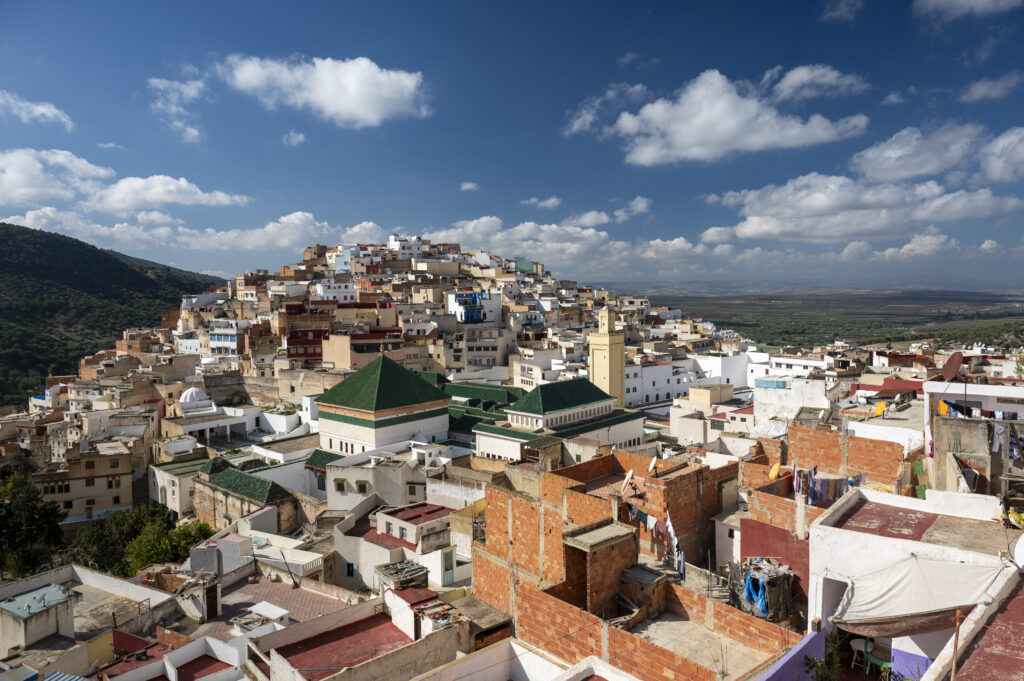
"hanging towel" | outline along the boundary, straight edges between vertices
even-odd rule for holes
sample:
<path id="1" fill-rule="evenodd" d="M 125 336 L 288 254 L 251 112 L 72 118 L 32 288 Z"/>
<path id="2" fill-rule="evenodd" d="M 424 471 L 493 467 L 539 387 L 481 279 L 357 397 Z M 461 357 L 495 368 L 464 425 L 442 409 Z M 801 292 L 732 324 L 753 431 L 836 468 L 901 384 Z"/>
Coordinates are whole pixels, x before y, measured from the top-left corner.
<path id="1" fill-rule="evenodd" d="M 638 517 L 641 524 L 646 524 L 648 517 L 649 517 L 647 513 L 641 510 L 638 510 Z"/>
<path id="2" fill-rule="evenodd" d="M 994 412 L 995 416 L 995 419 L 999 420 L 1003 420 L 1004 418 L 1004 412 L 1002 411 L 996 411 Z"/>
<path id="3" fill-rule="evenodd" d="M 913 464 L 913 473 L 916 475 L 922 475 L 924 472 L 924 461 L 914 461 Z"/>
<path id="4" fill-rule="evenodd" d="M 982 414 L 981 413 L 981 409 L 976 407 L 970 409 L 970 416 L 973 418 L 981 418 Z"/>
<path id="5" fill-rule="evenodd" d="M 655 529 L 656 525 L 659 521 L 652 515 L 648 515 L 646 521 L 646 527 L 648 531 L 653 533 Z"/>
<path id="6" fill-rule="evenodd" d="M 655 532 L 660 536 L 667 536 L 667 528 L 666 523 L 660 520 L 657 520 L 655 526 Z"/>
<path id="7" fill-rule="evenodd" d="M 879 401 L 875 406 L 875 416 L 882 416 L 886 408 L 886 403 L 883 401 Z"/>
<path id="8" fill-rule="evenodd" d="M 1000 450 L 1004 432 L 1006 430 L 1004 426 L 996 424 L 993 425 L 993 430 L 991 446 L 991 452 L 996 453 Z"/>
<path id="9" fill-rule="evenodd" d="M 817 490 L 814 478 L 813 477 L 809 477 L 807 489 L 806 493 L 807 495 L 807 503 L 812 505 L 816 505 L 817 499 Z"/>
<path id="10" fill-rule="evenodd" d="M 677 562 L 679 573 L 683 582 L 685 582 L 686 576 L 686 571 L 685 554 L 683 550 L 679 548 L 677 555 Z"/>

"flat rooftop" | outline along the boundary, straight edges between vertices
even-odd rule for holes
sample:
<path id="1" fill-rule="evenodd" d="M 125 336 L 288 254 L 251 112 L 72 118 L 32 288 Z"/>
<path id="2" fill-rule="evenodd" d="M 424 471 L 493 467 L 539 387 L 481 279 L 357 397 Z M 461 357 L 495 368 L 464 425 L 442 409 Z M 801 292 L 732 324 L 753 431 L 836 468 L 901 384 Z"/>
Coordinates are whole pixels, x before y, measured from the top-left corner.
<path id="1" fill-rule="evenodd" d="M 227 641 L 236 637 L 233 626 L 230 621 L 233 617 L 243 616 L 256 604 L 266 602 L 288 611 L 291 618 L 299 622 L 304 622 L 322 615 L 340 610 L 348 606 L 346 602 L 320 593 L 305 589 L 293 589 L 290 581 L 285 579 L 280 582 L 273 582 L 267 577 L 261 577 L 257 583 L 250 583 L 246 580 L 236 583 L 223 591 L 221 597 L 222 613 L 218 617 L 203 623 L 188 635 L 195 637 L 210 636 L 222 641 Z M 352 602 L 356 602 L 353 594 Z"/>
<path id="2" fill-rule="evenodd" d="M 654 620 L 646 619 L 631 630 L 633 634 L 709 670 L 728 669 L 731 678 L 742 678 L 746 673 L 770 659 L 773 654 L 755 649 L 719 633 L 706 628 L 700 623 L 666 611 Z"/>
<path id="3" fill-rule="evenodd" d="M 319 433 L 314 433 L 295 437 L 278 440 L 259 445 L 261 448 L 283 454 L 313 448 L 319 448 L 320 438 Z"/>
<path id="4" fill-rule="evenodd" d="M 55 661 L 76 645 L 75 641 L 59 635 L 51 635 L 34 643 L 26 649 L 11 657 L 3 658 L 3 663 L 13 668 L 23 664 L 37 670 L 43 668 Z"/>
<path id="5" fill-rule="evenodd" d="M 452 606 L 464 615 L 469 618 L 471 632 L 485 631 L 511 621 L 511 616 L 498 609 L 475 596 L 468 596 L 451 602 Z"/>
<path id="6" fill-rule="evenodd" d="M 75 593 L 56 584 L 50 584 L 40 588 L 11 597 L 0 602 L 0 608 L 22 619 L 39 613 L 75 597 Z"/>
<path id="7" fill-rule="evenodd" d="M 417 525 L 447 517 L 451 513 L 453 509 L 443 506 L 423 502 L 391 510 L 381 511 L 380 514 Z"/>
<path id="8" fill-rule="evenodd" d="M 415 549 L 415 544 L 386 533 L 379 533 L 367 518 L 362 518 L 356 522 L 352 528 L 345 533 L 345 536 L 359 537 L 364 540 L 386 549 L 406 548 Z"/>
<path id="9" fill-rule="evenodd" d="M 107 629 L 137 617 L 140 613 L 140 602 L 134 599 L 116 595 L 101 589 L 83 584 L 79 584 L 71 589 L 83 596 L 75 602 L 74 612 L 75 639 L 80 640 L 89 640 L 97 636 Z"/>
<path id="10" fill-rule="evenodd" d="M 413 641 L 394 625 L 387 614 L 378 614 L 353 623 L 278 649 L 277 653 L 286 658 L 293 668 L 309 681 L 317 681 L 333 675 L 345 668 L 352 667 L 376 658 L 409 644 Z"/>
<path id="11" fill-rule="evenodd" d="M 932 513 L 860 499 L 831 523 L 832 527 L 884 537 L 909 540 L 952 547 L 996 556 L 1024 532 L 1020 530 L 1004 529 L 1002 523 Z"/>
<path id="12" fill-rule="evenodd" d="M 971 645 L 966 655 L 966 660 L 957 671 L 957 678 L 966 681 L 1024 681 L 1024 648 L 1021 644 L 1020 633 L 1024 628 L 1024 586 L 1018 583 L 996 612 L 984 624 L 984 628 Z"/>
<path id="13" fill-rule="evenodd" d="M 613 543 L 634 534 L 635 530 L 632 526 L 618 522 L 610 522 L 584 531 L 565 536 L 562 542 L 566 544 L 589 552 L 607 544 Z"/>

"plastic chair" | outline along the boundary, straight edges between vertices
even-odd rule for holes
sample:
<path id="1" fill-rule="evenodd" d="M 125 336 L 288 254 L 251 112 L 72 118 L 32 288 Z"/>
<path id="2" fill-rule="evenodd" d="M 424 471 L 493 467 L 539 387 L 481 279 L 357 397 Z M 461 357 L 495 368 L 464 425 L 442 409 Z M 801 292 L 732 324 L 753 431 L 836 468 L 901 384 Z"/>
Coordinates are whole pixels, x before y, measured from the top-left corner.
<path id="1" fill-rule="evenodd" d="M 862 667 L 866 667 L 866 656 L 873 651 L 873 641 L 865 638 L 856 638 L 849 641 L 852 651 L 851 670 L 859 663 Z M 858 661 L 858 654 L 860 657 Z"/>

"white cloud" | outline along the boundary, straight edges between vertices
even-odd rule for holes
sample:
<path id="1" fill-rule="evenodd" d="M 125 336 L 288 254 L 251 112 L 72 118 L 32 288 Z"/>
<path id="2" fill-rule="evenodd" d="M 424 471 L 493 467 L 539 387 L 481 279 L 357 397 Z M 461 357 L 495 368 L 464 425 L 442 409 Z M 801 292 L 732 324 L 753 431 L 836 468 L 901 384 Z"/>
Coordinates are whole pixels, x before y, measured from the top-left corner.
<path id="1" fill-rule="evenodd" d="M 250 197 L 218 191 L 205 192 L 185 178 L 174 178 L 164 175 L 155 175 L 147 177 L 129 177 L 123 178 L 95 193 L 86 203 L 90 209 L 115 213 L 121 213 L 146 208 L 152 208 L 168 204 L 215 206 L 245 205 L 250 201 Z"/>
<path id="2" fill-rule="evenodd" d="M 711 243 L 722 243 L 730 240 L 733 235 L 733 229 L 729 227 L 719 227 L 711 227 L 707 229 L 702 233 L 700 238 L 702 242 Z"/>
<path id="3" fill-rule="evenodd" d="M 646 86 L 641 84 L 633 85 L 622 83 L 616 83 L 609 86 L 605 93 L 585 99 L 574 110 L 567 112 L 567 123 L 562 132 L 565 136 L 585 132 L 600 132 L 604 126 L 603 119 L 607 116 L 619 111 L 628 106 L 636 104 L 648 98 L 650 93 Z"/>
<path id="4" fill-rule="evenodd" d="M 979 245 L 978 250 L 983 253 L 991 254 L 992 253 L 996 253 L 1000 250 L 1000 246 L 998 242 L 992 239 L 988 239 Z"/>
<path id="5" fill-rule="evenodd" d="M 959 98 L 960 102 L 971 103 L 986 100 L 1005 98 L 1024 82 L 1024 74 L 1017 72 L 1010 72 L 1000 77 L 993 79 L 982 79 L 969 84 Z"/>
<path id="6" fill-rule="evenodd" d="M 51 206 L 28 211 L 23 215 L 7 217 L 4 221 L 35 229 L 61 233 L 101 246 L 132 250 L 162 245 L 166 246 L 173 235 L 173 229 L 168 226 L 144 227 L 136 224 L 120 223 L 110 226 L 98 224 L 73 211 L 63 211 Z"/>
<path id="7" fill-rule="evenodd" d="M 14 93 L 4 90 L 0 90 L 0 117 L 7 116 L 13 116 L 17 118 L 23 123 L 41 122 L 46 123 L 56 123 L 62 126 L 69 132 L 74 128 L 74 124 L 69 115 L 54 105 L 48 102 L 34 102 L 26 100 Z"/>
<path id="8" fill-rule="evenodd" d="M 795 67 L 783 75 L 772 87 L 772 96 L 776 101 L 801 100 L 827 96 L 837 96 L 858 94 L 870 89 L 870 85 L 858 74 L 845 74 L 826 64 L 814 64 Z M 773 69 L 766 73 L 762 83 L 773 80 L 779 70 Z"/>
<path id="9" fill-rule="evenodd" d="M 183 221 L 175 218 L 163 212 L 154 210 L 148 211 L 141 211 L 136 214 L 136 220 L 141 224 L 163 224 L 167 225 L 174 224 L 183 224 Z"/>
<path id="10" fill-rule="evenodd" d="M 198 143 L 202 136 L 201 130 L 194 124 L 195 113 L 189 107 L 209 91 L 203 78 L 179 81 L 161 78 L 149 78 L 147 84 L 154 93 L 154 99 L 150 107 L 169 127 L 180 135 L 183 142 L 190 143 Z"/>
<path id="11" fill-rule="evenodd" d="M 101 149 L 123 149 L 122 145 L 114 142 L 102 142 L 97 144 L 97 147 Z"/>
<path id="12" fill-rule="evenodd" d="M 0 151 L 0 205 L 16 205 L 48 200 L 73 200 L 77 193 L 94 191 L 99 185 L 100 180 L 112 177 L 115 173 L 112 169 L 94 165 L 66 150 L 39 150 L 26 148 Z"/>
<path id="13" fill-rule="evenodd" d="M 631 199 L 624 207 L 614 211 L 615 221 L 619 223 L 624 222 L 637 215 L 650 213 L 652 203 L 651 199 L 639 195 Z"/>
<path id="14" fill-rule="evenodd" d="M 531 197 L 528 199 L 521 200 L 520 203 L 524 205 L 531 205 L 539 208 L 548 209 L 554 209 L 561 205 L 561 199 L 557 196 L 553 195 L 545 199 L 540 199 L 537 197 Z"/>
<path id="15" fill-rule="evenodd" d="M 1009 129 L 989 142 L 982 150 L 980 154 L 982 171 L 989 180 L 1001 182 L 1015 182 L 1024 180 L 1024 127 L 1015 127 Z"/>
<path id="16" fill-rule="evenodd" d="M 716 70 L 707 70 L 679 90 L 672 99 L 661 98 L 645 105 L 635 113 L 623 112 L 607 132 L 622 137 L 626 143 L 626 162 L 637 165 L 650 166 L 683 161 L 713 161 L 734 153 L 805 147 L 860 135 L 869 121 L 863 114 L 832 121 L 816 113 L 807 118 L 782 113 L 746 84 L 733 83 Z M 592 129 L 596 124 L 592 123 L 582 129 Z"/>
<path id="17" fill-rule="evenodd" d="M 632 52 L 628 52 L 618 58 L 617 62 L 620 67 L 626 66 L 640 59 L 641 57 L 638 53 Z"/>
<path id="18" fill-rule="evenodd" d="M 463 181 L 460 186 L 460 191 L 465 192 L 479 191 L 479 186 L 476 182 L 468 181 Z"/>
<path id="19" fill-rule="evenodd" d="M 895 105 L 905 103 L 907 100 L 903 93 L 899 91 L 890 91 L 881 102 L 882 105 Z"/>
<path id="20" fill-rule="evenodd" d="M 593 227 L 609 223 L 612 219 L 605 211 L 592 210 L 584 213 L 571 216 L 562 221 L 562 225 L 569 225 L 583 227 Z"/>
<path id="21" fill-rule="evenodd" d="M 382 68 L 366 57 L 343 60 L 328 58 L 315 58 L 308 60 L 298 57 L 287 59 L 260 58 L 235 54 L 228 57 L 217 69 L 220 76 L 233 88 L 256 97 L 269 110 L 281 105 L 312 112 L 315 116 L 344 128 L 377 127 L 390 118 L 424 118 L 430 115 L 422 73 Z"/>
<path id="22" fill-rule="evenodd" d="M 843 241 L 868 237 L 890 237 L 922 223 L 947 222 L 984 218 L 1024 209 L 1024 202 L 1016 197 L 996 196 L 988 189 L 947 193 L 937 182 L 876 184 L 843 176 L 833 176 L 811 173 L 793 179 L 781 186 L 769 185 L 760 189 L 738 191 L 708 197 L 709 203 L 737 207 L 743 220 L 731 228 L 718 228 L 708 236 L 720 241 L 730 234 L 741 239 L 777 239 L 814 242 Z"/>
<path id="23" fill-rule="evenodd" d="M 937 21 L 947 21 L 970 15 L 978 17 L 997 14 L 1012 10 L 1024 5 L 1024 0 L 914 0 L 913 7 L 915 13 Z"/>
<path id="24" fill-rule="evenodd" d="M 886 140 L 878 143 L 854 155 L 850 163 L 852 168 L 872 181 L 885 181 L 900 180 L 922 175 L 934 175 L 958 166 L 973 156 L 980 144 L 984 131 L 983 126 L 971 124 L 960 125 L 949 124 L 923 133 L 916 127 L 905 128 Z"/>
<path id="25" fill-rule="evenodd" d="M 891 247 L 882 252 L 876 253 L 876 257 L 885 260 L 906 260 L 915 258 L 934 257 L 944 255 L 959 248 L 958 242 L 954 239 L 943 233 L 933 226 L 923 232 L 915 235 L 904 245 L 900 247 Z"/>
<path id="26" fill-rule="evenodd" d="M 288 146 L 295 147 L 304 143 L 306 139 L 305 135 L 292 129 L 282 137 L 282 142 Z"/>
<path id="27" fill-rule="evenodd" d="M 852 21 L 863 7 L 863 0 L 824 0 L 824 5 L 823 12 L 821 16 L 821 21 L 827 21 L 848 22 Z"/>

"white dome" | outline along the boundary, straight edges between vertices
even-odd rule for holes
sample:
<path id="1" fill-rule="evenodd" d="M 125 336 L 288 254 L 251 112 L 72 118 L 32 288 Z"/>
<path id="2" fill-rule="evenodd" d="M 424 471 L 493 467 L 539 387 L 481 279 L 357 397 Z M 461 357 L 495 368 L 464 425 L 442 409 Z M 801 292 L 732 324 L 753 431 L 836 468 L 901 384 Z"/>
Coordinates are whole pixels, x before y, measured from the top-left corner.
<path id="1" fill-rule="evenodd" d="M 188 403 L 209 401 L 209 398 L 205 392 L 200 388 L 192 387 L 184 391 L 179 398 L 179 403 Z"/>

